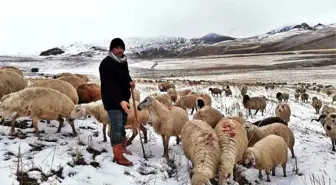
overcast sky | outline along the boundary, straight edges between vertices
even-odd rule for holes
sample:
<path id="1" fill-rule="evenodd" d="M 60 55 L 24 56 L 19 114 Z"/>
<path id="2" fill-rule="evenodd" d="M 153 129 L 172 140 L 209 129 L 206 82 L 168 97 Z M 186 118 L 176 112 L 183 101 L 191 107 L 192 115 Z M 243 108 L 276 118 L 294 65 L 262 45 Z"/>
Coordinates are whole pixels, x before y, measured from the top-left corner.
<path id="1" fill-rule="evenodd" d="M 0 53 L 11 53 L 39 51 L 52 47 L 70 43 L 75 41 L 92 42 L 97 40 L 110 39 L 114 37 L 143 36 L 142 37 L 163 35 L 170 36 L 197 37 L 211 32 L 238 37 L 245 37 L 263 33 L 287 24 L 294 24 L 304 22 L 315 24 L 319 22 L 326 23 L 336 23 L 336 0 L 59 0 L 55 1 L 43 0 L 1 0 L 0 5 Z"/>

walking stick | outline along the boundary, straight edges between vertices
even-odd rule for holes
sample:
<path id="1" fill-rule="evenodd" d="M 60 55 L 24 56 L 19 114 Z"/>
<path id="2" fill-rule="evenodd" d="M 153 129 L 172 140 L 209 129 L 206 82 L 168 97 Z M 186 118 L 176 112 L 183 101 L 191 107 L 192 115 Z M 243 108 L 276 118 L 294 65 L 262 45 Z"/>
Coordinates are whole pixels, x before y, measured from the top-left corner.
<path id="1" fill-rule="evenodd" d="M 131 89 L 131 94 L 133 102 L 133 106 L 134 110 L 135 120 L 136 122 L 139 126 L 137 129 L 140 139 L 140 141 L 142 149 L 143 155 L 145 160 L 148 160 L 146 156 L 143 143 L 140 131 L 140 128 L 139 128 L 141 123 L 139 123 L 137 112 L 137 110 L 135 109 L 137 109 L 135 101 L 134 93 L 134 89 L 132 87 Z"/>

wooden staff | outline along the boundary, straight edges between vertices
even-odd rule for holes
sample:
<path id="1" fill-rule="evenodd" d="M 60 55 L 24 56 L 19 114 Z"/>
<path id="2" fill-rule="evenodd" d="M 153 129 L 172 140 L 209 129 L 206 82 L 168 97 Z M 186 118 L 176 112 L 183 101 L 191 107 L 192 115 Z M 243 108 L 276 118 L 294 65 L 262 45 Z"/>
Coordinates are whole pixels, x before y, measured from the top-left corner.
<path id="1" fill-rule="evenodd" d="M 134 88 L 131 88 L 131 94 L 133 102 L 133 104 L 135 119 L 136 123 L 140 126 L 141 123 L 139 123 L 137 112 L 137 110 L 134 94 Z M 141 146 L 142 148 L 143 156 L 145 160 L 148 160 L 146 156 L 143 143 L 139 127 L 137 129 L 140 139 Z"/>

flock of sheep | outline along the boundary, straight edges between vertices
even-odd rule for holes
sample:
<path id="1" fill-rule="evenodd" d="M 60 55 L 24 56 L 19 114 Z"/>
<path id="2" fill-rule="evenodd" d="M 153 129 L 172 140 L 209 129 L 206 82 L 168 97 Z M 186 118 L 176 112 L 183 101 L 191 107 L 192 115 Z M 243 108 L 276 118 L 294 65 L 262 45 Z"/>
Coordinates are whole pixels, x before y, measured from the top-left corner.
<path id="1" fill-rule="evenodd" d="M 144 143 L 148 142 L 147 130 L 144 126 L 149 123 L 156 133 L 162 136 L 163 148 L 163 157 L 169 159 L 168 150 L 170 137 L 175 136 L 177 144 L 181 143 L 185 155 L 193 164 L 192 185 L 201 185 L 209 183 L 211 179 L 218 177 L 219 183 L 224 184 L 228 181 L 237 180 L 237 168 L 239 164 L 248 167 L 253 167 L 259 170 L 259 178 L 262 178 L 262 169 L 266 172 L 268 183 L 270 179 L 269 174 L 275 175 L 275 168 L 281 164 L 283 171 L 283 176 L 286 176 L 286 167 L 289 149 L 293 158 L 295 158 L 294 150 L 295 138 L 293 132 L 288 126 L 291 114 L 291 109 L 287 102 L 290 94 L 278 92 L 275 97 L 280 101 L 275 109 L 275 116 L 251 123 L 245 120 L 241 113 L 236 116 L 225 116 L 212 106 L 212 98 L 206 93 L 193 92 L 191 89 L 177 90 L 173 82 L 163 82 L 158 84 L 158 88 L 162 93 L 151 95 L 140 101 L 140 92 L 135 90 L 135 102 L 130 99 L 131 111 L 128 115 L 126 127 L 132 129 L 133 135 L 128 139 L 127 144 L 131 144 L 137 134 L 137 127 L 144 133 Z M 43 79 L 30 82 L 24 78 L 23 74 L 19 69 L 12 67 L 5 67 L 0 70 L 0 115 L 4 118 L 12 116 L 10 135 L 14 134 L 14 121 L 20 117 L 31 117 L 33 126 L 35 130 L 35 136 L 39 136 L 38 127 L 38 120 L 58 120 L 60 124 L 56 132 L 60 132 L 63 125 L 64 119 L 71 124 L 74 137 L 77 133 L 74 124 L 74 120 L 89 116 L 96 118 L 103 126 L 104 142 L 107 142 L 106 131 L 110 129 L 110 121 L 101 101 L 99 84 L 88 83 L 89 79 L 85 75 L 65 73 L 56 76 L 52 79 Z M 332 150 L 335 151 L 336 137 L 336 109 L 326 105 L 322 108 L 323 102 L 316 97 L 312 97 L 312 105 L 317 114 L 323 109 L 318 119 L 332 142 Z M 260 110 L 263 115 L 266 110 L 267 98 L 263 96 L 250 97 L 247 93 L 248 89 L 245 84 L 240 87 L 243 105 L 248 111 L 251 116 L 251 110 L 256 110 L 255 115 Z M 223 89 L 212 87 L 208 89 L 213 96 L 221 96 L 222 92 L 227 96 L 233 96 L 229 84 Z M 294 96 L 296 100 L 301 96 L 301 101 L 306 102 L 309 97 L 304 88 L 297 88 Z M 191 109 L 192 119 L 189 119 L 187 109 Z M 134 110 L 137 111 L 139 121 L 136 120 Z M 272 88 L 270 84 L 266 84 L 265 89 Z"/>

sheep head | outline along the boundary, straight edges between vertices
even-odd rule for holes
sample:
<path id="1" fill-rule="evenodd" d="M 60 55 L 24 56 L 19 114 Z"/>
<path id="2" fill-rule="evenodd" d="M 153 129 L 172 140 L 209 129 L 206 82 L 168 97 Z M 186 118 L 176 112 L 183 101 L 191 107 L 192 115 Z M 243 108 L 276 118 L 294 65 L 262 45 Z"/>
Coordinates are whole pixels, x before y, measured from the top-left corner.
<path id="1" fill-rule="evenodd" d="M 278 112 L 285 112 L 287 108 L 284 104 L 279 104 L 281 105 L 278 105 L 276 109 L 277 109 Z"/>
<path id="2" fill-rule="evenodd" d="M 246 104 L 250 99 L 251 98 L 247 95 L 244 95 L 243 98 L 243 104 Z"/>
<path id="3" fill-rule="evenodd" d="M 312 99 L 312 101 L 314 101 L 318 100 L 318 99 L 315 95 Z"/>
<path id="4" fill-rule="evenodd" d="M 143 100 L 143 101 L 138 104 L 137 108 L 139 111 L 148 109 L 148 108 L 152 106 L 152 105 L 155 100 L 153 97 L 149 96 L 147 97 Z"/>
<path id="5" fill-rule="evenodd" d="M 329 132 L 336 128 L 336 113 L 332 113 L 327 116 L 326 117 L 323 121 L 324 121 L 324 128 L 327 133 L 328 136 L 328 132 Z"/>
<path id="6" fill-rule="evenodd" d="M 83 106 L 79 105 L 75 105 L 74 109 L 71 111 L 70 118 L 73 119 L 78 119 L 85 116 L 86 114 L 86 110 Z"/>
<path id="7" fill-rule="evenodd" d="M 255 156 L 251 147 L 250 147 L 248 148 L 247 148 L 243 156 L 242 160 L 243 164 L 242 165 L 247 168 L 250 168 L 255 166 L 256 164 L 256 160 Z"/>
<path id="8" fill-rule="evenodd" d="M 200 109 L 205 106 L 205 103 L 203 99 L 199 98 L 196 100 L 197 107 Z"/>

